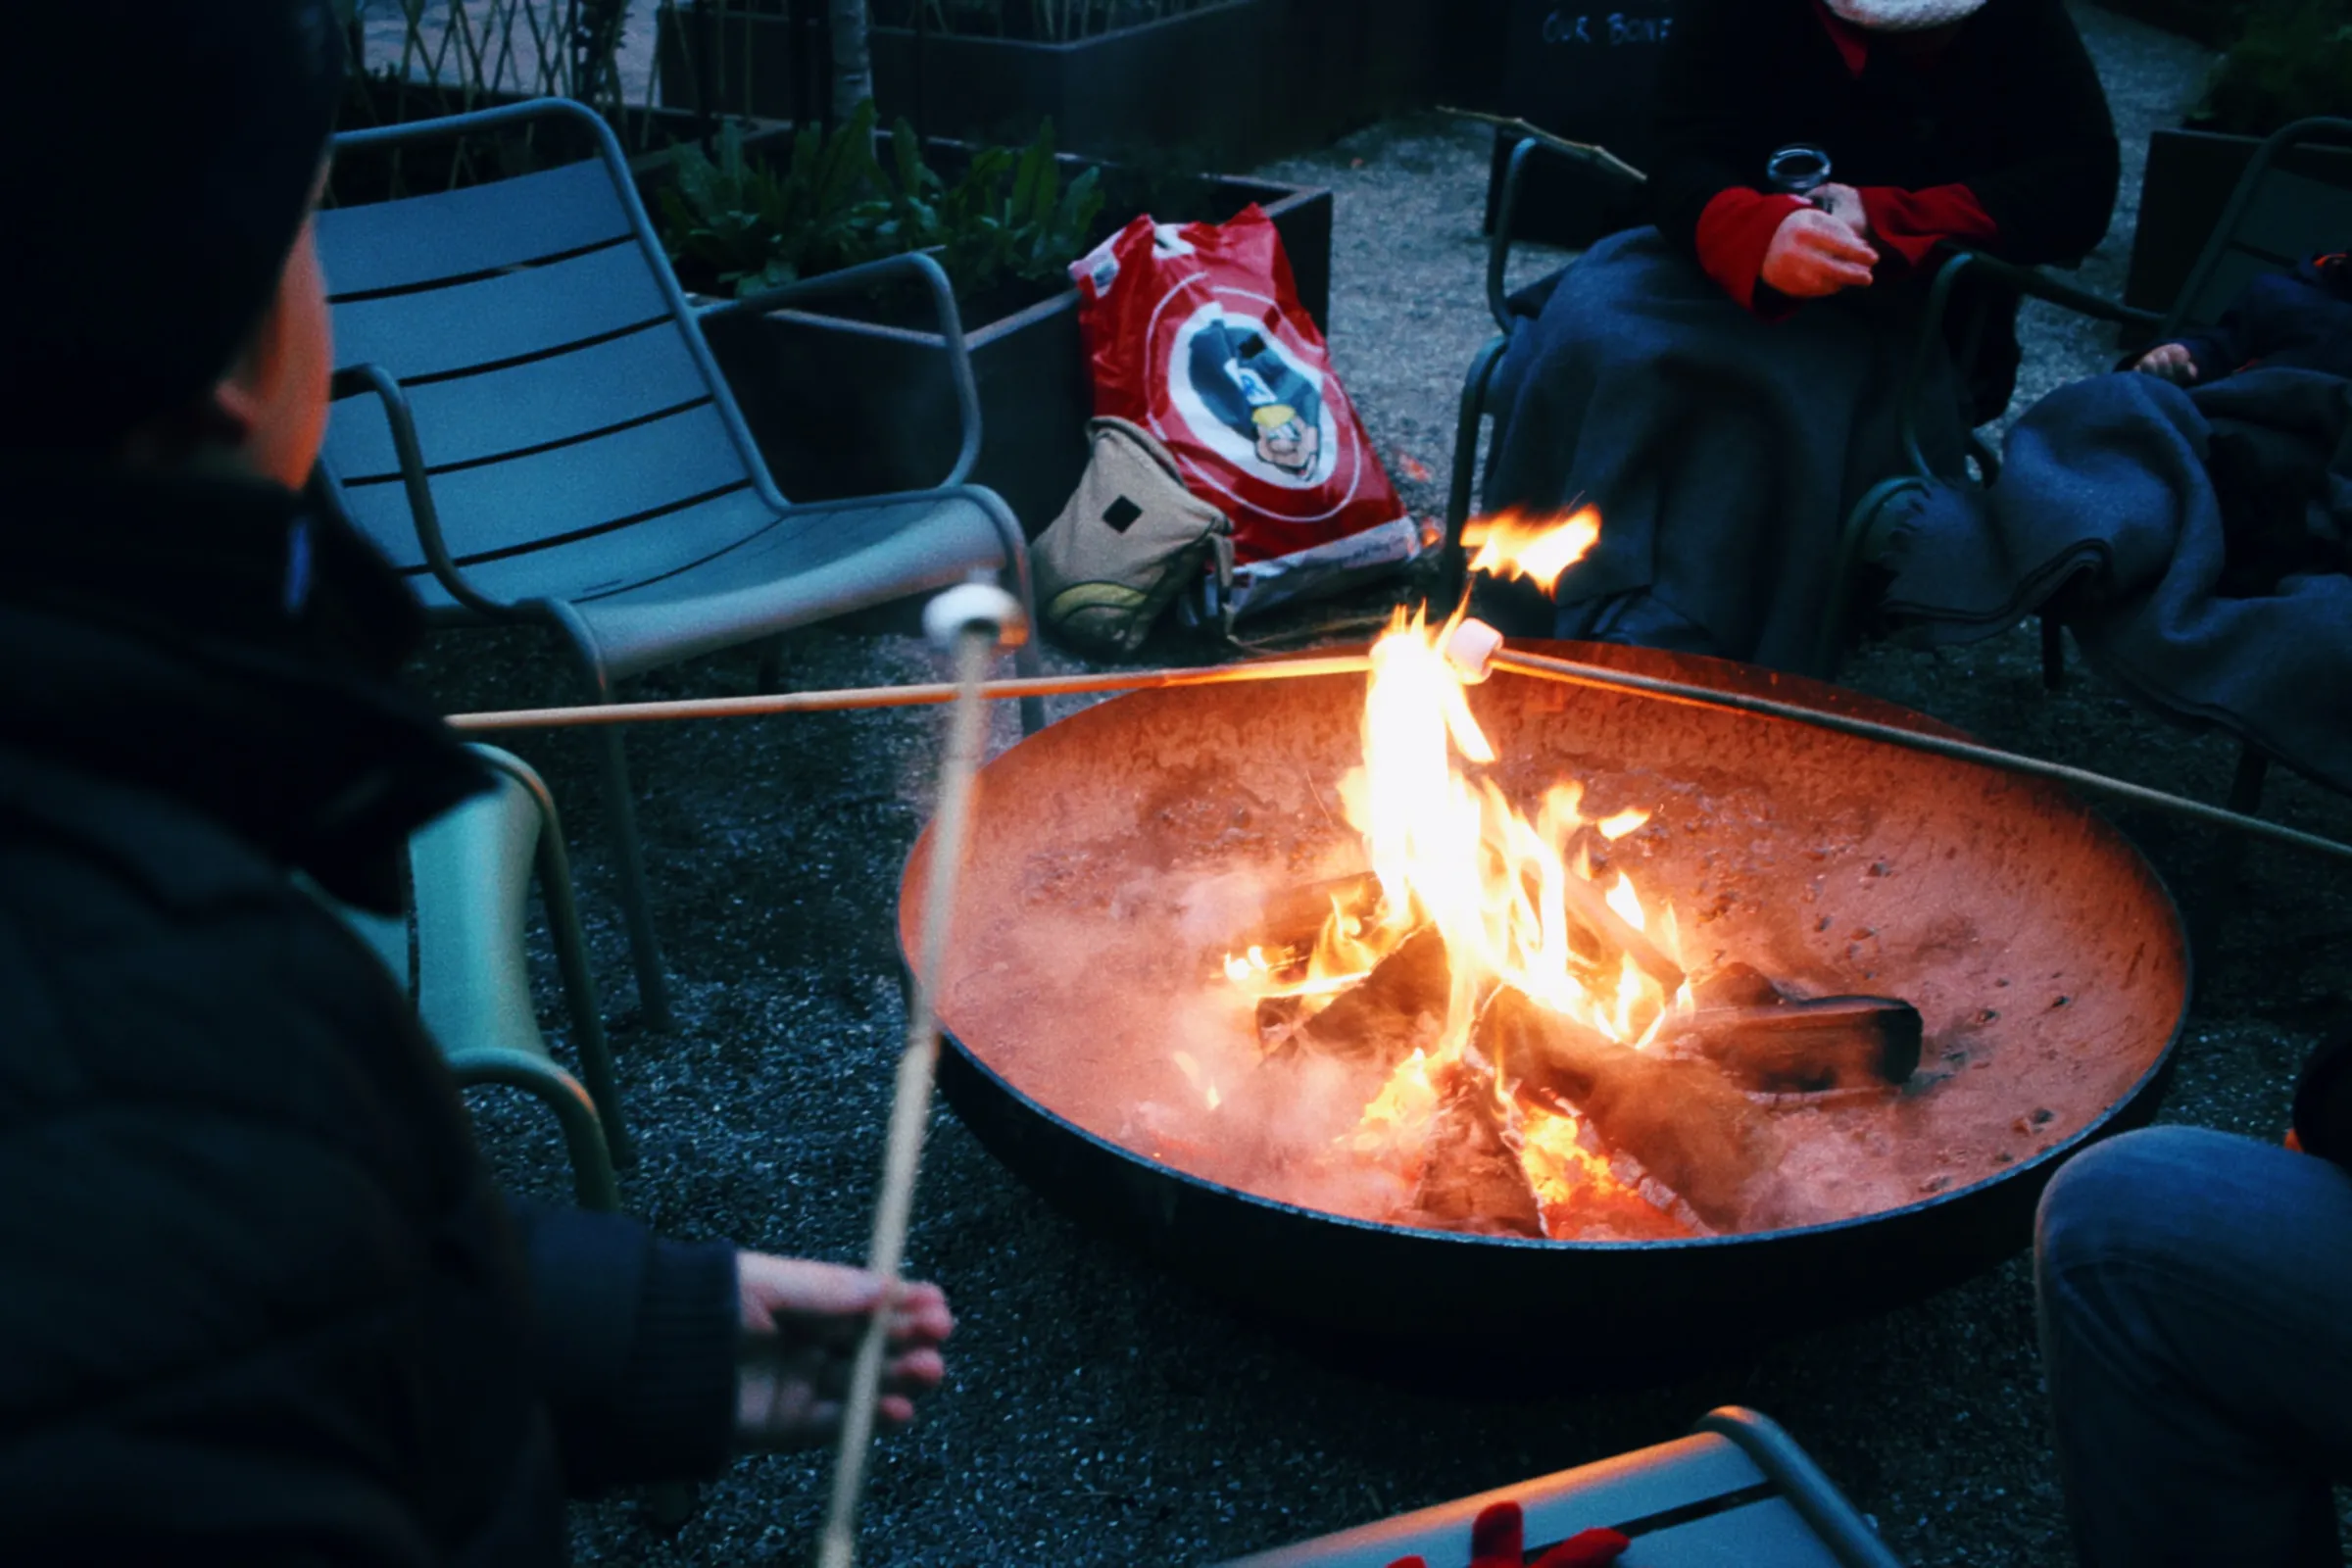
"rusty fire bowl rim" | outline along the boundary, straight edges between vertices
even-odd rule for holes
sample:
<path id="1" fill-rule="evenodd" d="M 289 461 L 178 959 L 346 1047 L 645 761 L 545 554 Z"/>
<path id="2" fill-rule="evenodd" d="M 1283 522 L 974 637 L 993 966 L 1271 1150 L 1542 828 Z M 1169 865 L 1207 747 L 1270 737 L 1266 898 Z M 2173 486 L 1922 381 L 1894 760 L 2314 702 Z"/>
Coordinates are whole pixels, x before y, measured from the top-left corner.
<path id="1" fill-rule="evenodd" d="M 2020 776 L 2018 782 L 2065 804 L 2138 865 L 2180 944 L 2182 1001 L 2170 1032 L 2144 1071 L 2082 1127 L 2046 1150 L 1972 1181 L 1893 1207 L 1807 1225 L 1691 1237 L 1595 1241 L 1458 1231 L 1374 1221 L 1279 1200 L 1203 1177 L 1156 1159 L 1080 1125 L 1020 1090 L 943 1023 L 938 1036 L 988 1087 L 1058 1132 L 1118 1158 L 1143 1173 L 1265 1211 L 1387 1238 L 1550 1254 L 1572 1253 L 1628 1254 L 1716 1250 L 1856 1231 L 1959 1205 L 2039 1173 L 2109 1134 L 2119 1120 L 2143 1123 L 2152 1113 L 2194 1005 L 2196 957 L 2177 897 L 2137 844 L 2073 790 L 2049 781 Z M 1918 710 L 1825 682 L 1709 656 L 1560 640 L 1511 639 L 1511 647 L 1600 666 L 1672 665 L 1672 677 L 1699 685 L 1864 717 L 1929 734 L 1974 741 L 1972 733 Z M 933 823 L 926 821 L 902 867 L 897 930 L 903 981 L 912 995 L 908 916 L 912 875 L 927 862 Z M 1046 727 L 1085 723 L 1091 715 L 1145 692 L 1090 705 Z M 1346 644 L 1316 652 L 1341 655 L 1368 652 L 1369 644 Z"/>

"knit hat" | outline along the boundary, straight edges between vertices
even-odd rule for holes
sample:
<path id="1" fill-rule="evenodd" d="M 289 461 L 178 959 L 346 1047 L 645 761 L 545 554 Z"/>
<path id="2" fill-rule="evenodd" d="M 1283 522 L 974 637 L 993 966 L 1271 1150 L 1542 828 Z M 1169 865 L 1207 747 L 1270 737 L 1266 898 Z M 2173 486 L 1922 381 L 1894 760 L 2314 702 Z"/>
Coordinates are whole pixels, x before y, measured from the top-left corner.
<path id="1" fill-rule="evenodd" d="M 0 204 L 11 231 L 0 247 L 0 449 L 110 447 L 142 422 L 192 401 L 228 368 L 275 292 L 328 142 L 343 78 L 343 32 L 328 0 L 54 0 L 10 10 L 10 41 L 19 69 L 0 102 Z"/>
<path id="2" fill-rule="evenodd" d="M 1959 22 L 1981 9 L 1986 0 L 1824 0 L 1830 11 L 1839 18 L 1867 30 L 1894 32 L 1923 30 Z"/>

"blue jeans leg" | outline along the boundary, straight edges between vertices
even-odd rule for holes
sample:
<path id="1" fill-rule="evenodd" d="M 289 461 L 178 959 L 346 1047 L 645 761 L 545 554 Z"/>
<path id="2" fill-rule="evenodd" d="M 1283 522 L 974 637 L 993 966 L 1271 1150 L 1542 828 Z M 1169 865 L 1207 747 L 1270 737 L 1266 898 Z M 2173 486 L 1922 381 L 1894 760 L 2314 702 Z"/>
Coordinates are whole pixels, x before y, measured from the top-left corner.
<path id="1" fill-rule="evenodd" d="M 2081 1154 L 2056 1175 L 2041 1203 L 2036 1240 L 2036 1277 L 2044 1360 L 2076 1550 L 2084 1568 L 2162 1568 L 2166 1565 L 2340 1565 L 2330 1480 L 2352 1475 L 2352 1176 L 2309 1155 L 2209 1131 L 2167 1126 L 2123 1136 Z"/>

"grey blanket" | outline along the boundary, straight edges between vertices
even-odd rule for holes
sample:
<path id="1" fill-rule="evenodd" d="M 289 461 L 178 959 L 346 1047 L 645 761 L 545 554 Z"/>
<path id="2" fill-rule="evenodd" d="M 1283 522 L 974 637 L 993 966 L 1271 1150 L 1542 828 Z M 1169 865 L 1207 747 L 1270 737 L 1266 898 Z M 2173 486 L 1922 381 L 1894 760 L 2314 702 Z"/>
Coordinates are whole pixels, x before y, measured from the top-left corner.
<path id="1" fill-rule="evenodd" d="M 2352 586 L 2345 545 L 2352 532 L 2352 382 L 2318 371 L 2279 368 L 2251 370 L 2188 392 L 2153 376 L 2121 372 L 2068 385 L 2039 402 L 2010 430 L 2001 477 L 1987 492 L 1939 485 L 1895 532 L 1883 563 L 1894 570 L 1884 612 L 1929 643 L 1960 643 L 1993 635 L 2046 605 L 2065 619 L 2092 664 L 2163 712 L 2193 724 L 2217 724 L 2328 785 L 2352 792 Z"/>
<path id="2" fill-rule="evenodd" d="M 1830 589 L 1827 567 L 1842 516 L 1864 490 L 1901 466 L 1894 392 L 1918 336 L 1918 289 L 1894 282 L 1804 305 L 1778 321 L 1751 316 L 1651 227 L 1604 239 L 1562 277 L 1536 318 L 1519 326 L 1497 376 L 1494 404 L 1501 410 L 1483 500 L 1490 512 L 1513 506 L 1550 511 L 1590 499 L 1601 512 L 1600 545 L 1560 583 L 1556 622 L 1547 608 L 1482 599 L 1480 608 L 1511 631 L 1646 643 L 1805 671 L 1812 662 Z M 1941 416 L 1922 434 L 1936 471 L 1952 471 L 1963 436 L 1956 374 L 1938 345 L 1921 404 Z"/>

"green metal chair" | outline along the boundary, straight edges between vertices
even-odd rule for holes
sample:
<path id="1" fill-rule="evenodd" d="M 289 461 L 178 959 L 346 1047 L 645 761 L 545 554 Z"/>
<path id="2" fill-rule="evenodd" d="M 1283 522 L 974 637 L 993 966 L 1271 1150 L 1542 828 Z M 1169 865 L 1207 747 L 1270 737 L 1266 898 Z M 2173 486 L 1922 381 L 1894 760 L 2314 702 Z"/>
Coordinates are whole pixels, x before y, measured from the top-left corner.
<path id="1" fill-rule="evenodd" d="M 1470 1561 L 1471 1524 L 1489 1506 L 1515 1501 L 1522 1510 L 1529 1558 L 1591 1528 L 1612 1528 L 1634 1541 L 1623 1561 L 1632 1568 L 1901 1568 L 1868 1523 L 1784 1429 L 1753 1410 L 1725 1406 L 1701 1419 L 1688 1438 L 1226 1564 L 1224 1568 L 1390 1568 L 1401 1558 L 1418 1556 L 1431 1568 L 1462 1568 Z"/>
<path id="2" fill-rule="evenodd" d="M 411 836 L 412 896 L 408 917 L 386 918 L 336 906 L 407 987 L 423 1025 L 441 1047 L 461 1088 L 494 1084 L 522 1090 L 552 1109 L 563 1131 L 581 1206 L 605 1211 L 618 1207 L 613 1167 L 634 1163 L 577 916 L 560 821 L 552 798 L 536 772 L 511 753 L 474 746 L 495 776 L 494 789 L 462 804 Z M 525 941 L 533 880 L 539 887 L 564 985 L 580 1065 L 578 1079 L 557 1062 L 537 1023 L 527 971 Z"/>
<path id="3" fill-rule="evenodd" d="M 328 497 L 408 575 L 437 624 L 532 623 L 557 632 L 593 701 L 612 701 L 617 681 L 712 652 L 772 640 L 791 629 L 991 573 L 1030 604 L 1024 533 L 1001 498 L 966 481 L 980 451 L 979 404 L 951 285 L 929 256 L 901 256 L 717 307 L 711 315 L 910 281 L 930 291 L 962 420 L 959 456 L 938 489 L 795 506 L 779 495 L 649 222 L 611 128 L 579 103 L 545 98 L 459 117 L 339 135 L 337 152 L 411 156 L 417 144 L 470 137 L 584 138 L 595 155 L 554 168 L 458 189 L 321 211 L 317 225 L 341 361 L 320 475 Z M 595 738 L 644 1019 L 657 1028 L 668 1023 L 667 989 L 648 895 L 620 729 L 607 726 Z M 1042 705 L 1023 703 L 1024 724 L 1042 724 Z M 1025 673 L 1036 670 L 1034 646 L 1017 656 Z"/>

